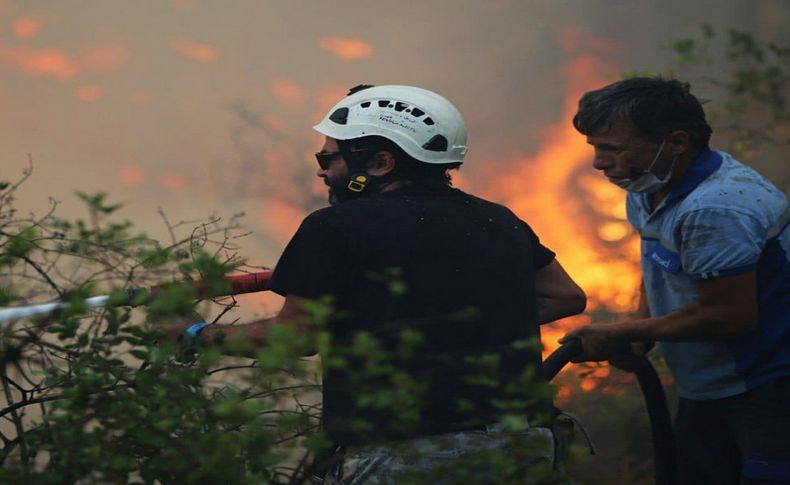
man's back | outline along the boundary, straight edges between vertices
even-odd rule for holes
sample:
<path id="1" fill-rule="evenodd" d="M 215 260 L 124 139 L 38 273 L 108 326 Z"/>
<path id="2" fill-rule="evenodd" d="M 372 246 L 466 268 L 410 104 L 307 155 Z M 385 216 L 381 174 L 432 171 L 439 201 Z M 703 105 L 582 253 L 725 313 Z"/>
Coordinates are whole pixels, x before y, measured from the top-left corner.
<path id="1" fill-rule="evenodd" d="M 338 349 L 350 349 L 358 331 L 370 332 L 393 356 L 392 365 L 424 386 L 420 404 L 421 420 L 412 427 L 402 421 L 393 422 L 392 412 L 359 405 L 359 398 L 392 388 L 391 375 L 361 377 L 366 359 L 350 360 L 348 369 L 327 369 L 324 385 L 324 410 L 326 425 L 334 439 L 346 443 L 421 435 L 480 426 L 494 422 L 498 415 L 488 402 L 529 365 L 538 366 L 541 360 L 538 350 L 514 350 L 513 343 L 539 337 L 535 302 L 533 272 L 553 260 L 553 253 L 540 245 L 532 230 L 505 208 L 446 187 L 427 188 L 412 186 L 317 211 L 307 218 L 278 263 L 272 285 L 275 291 L 313 298 L 332 293 L 340 316 L 332 325 L 333 345 Z M 467 381 L 480 370 L 469 361 L 485 354 L 495 355 L 500 360 L 487 385 L 472 385 Z M 398 352 L 406 330 L 419 332 L 421 339 L 413 355 L 406 357 Z M 459 406 L 462 399 L 470 409 L 462 413 Z M 319 254 L 309 253 L 316 247 L 322 248 Z"/>

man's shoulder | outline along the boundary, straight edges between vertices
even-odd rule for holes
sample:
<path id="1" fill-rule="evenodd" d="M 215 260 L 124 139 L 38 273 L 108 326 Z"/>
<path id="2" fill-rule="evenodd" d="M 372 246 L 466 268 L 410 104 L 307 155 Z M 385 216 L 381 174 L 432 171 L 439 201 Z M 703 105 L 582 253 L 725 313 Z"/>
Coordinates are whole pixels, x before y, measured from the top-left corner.
<path id="1" fill-rule="evenodd" d="M 778 210 L 783 211 L 786 206 L 786 198 L 783 193 L 754 169 L 738 161 L 725 152 L 718 152 L 722 157 L 722 163 L 720 168 L 699 184 L 686 198 L 682 204 L 683 212 L 702 210 L 732 211 L 749 214 L 771 213 Z"/>

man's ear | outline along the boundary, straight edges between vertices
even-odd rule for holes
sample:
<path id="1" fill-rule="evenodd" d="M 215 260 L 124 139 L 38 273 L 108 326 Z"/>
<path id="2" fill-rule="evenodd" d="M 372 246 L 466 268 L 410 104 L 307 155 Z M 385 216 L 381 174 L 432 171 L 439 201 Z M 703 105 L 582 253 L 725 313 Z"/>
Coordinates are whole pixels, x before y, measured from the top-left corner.
<path id="1" fill-rule="evenodd" d="M 390 152 L 384 151 L 379 151 L 367 162 L 366 169 L 367 173 L 372 176 L 382 176 L 387 174 L 394 170 L 396 164 L 395 157 Z"/>
<path id="2" fill-rule="evenodd" d="M 680 130 L 676 130 L 668 135 L 666 143 L 670 153 L 674 156 L 680 156 L 691 151 L 691 142 L 689 134 L 687 132 Z"/>

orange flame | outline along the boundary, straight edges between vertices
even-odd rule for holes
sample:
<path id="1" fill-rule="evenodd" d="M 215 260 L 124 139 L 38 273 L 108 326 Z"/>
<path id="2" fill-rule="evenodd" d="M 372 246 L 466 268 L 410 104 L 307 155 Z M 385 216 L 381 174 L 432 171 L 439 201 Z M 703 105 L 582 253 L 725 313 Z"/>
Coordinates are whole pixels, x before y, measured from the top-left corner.
<path id="1" fill-rule="evenodd" d="M 372 57 L 373 52 L 373 48 L 370 44 L 358 39 L 331 36 L 329 37 L 323 37 L 318 40 L 319 47 L 323 50 L 345 61 L 363 60 Z"/>
<path id="2" fill-rule="evenodd" d="M 186 188 L 188 184 L 186 178 L 182 175 L 173 171 L 169 171 L 162 176 L 159 181 L 160 185 L 171 190 L 181 192 Z"/>
<path id="3" fill-rule="evenodd" d="M 300 86 L 293 82 L 283 78 L 276 78 L 272 80 L 271 85 L 272 92 L 276 99 L 281 102 L 290 106 L 294 106 L 301 105 L 304 101 L 306 96 L 304 91 Z"/>
<path id="4" fill-rule="evenodd" d="M 0 61 L 16 66 L 23 72 L 34 77 L 50 77 L 60 80 L 70 79 L 84 70 L 102 70 L 118 68 L 128 61 L 128 51 L 124 46 L 117 44 L 90 48 L 75 60 L 59 49 L 31 48 L 9 44 L 0 44 Z M 28 32 L 23 29 L 31 27 L 18 27 L 20 32 Z"/>
<path id="5" fill-rule="evenodd" d="M 189 58 L 202 63 L 207 63 L 214 62 L 218 57 L 218 50 L 214 47 L 210 45 L 197 43 L 184 38 L 176 38 L 171 40 L 170 45 L 173 50 Z"/>
<path id="6" fill-rule="evenodd" d="M 78 73 L 78 66 L 61 51 L 56 49 L 34 49 L 11 45 L 0 45 L 0 62 L 4 62 L 18 67 L 25 73 L 34 77 L 52 77 L 61 80 L 68 79 L 74 76 Z"/>
<path id="7" fill-rule="evenodd" d="M 144 181 L 144 176 L 142 171 L 139 167 L 135 166 L 127 166 L 119 169 L 118 172 L 118 177 L 124 185 L 132 187 L 140 185 Z"/>
<path id="8" fill-rule="evenodd" d="M 598 175 L 590 173 L 589 161 L 591 152 L 584 139 L 572 126 L 571 120 L 576 108 L 576 102 L 582 93 L 572 89 L 568 94 L 562 121 L 549 127 L 546 132 L 549 143 L 534 155 L 518 161 L 520 168 L 496 185 L 497 197 L 506 199 L 506 204 L 531 225 L 546 244 L 557 252 L 559 260 L 577 282 L 590 296 L 590 307 L 595 310 L 602 302 L 618 313 L 631 309 L 634 303 L 634 292 L 639 284 L 639 274 L 634 263 L 636 238 L 625 220 L 623 193 Z M 590 59 L 576 59 L 568 70 L 576 74 L 596 72 L 591 70 Z M 590 82 L 590 89 L 603 83 Z"/>
<path id="9" fill-rule="evenodd" d="M 103 90 L 99 86 L 90 84 L 88 85 L 83 85 L 78 88 L 75 93 L 75 97 L 80 100 L 86 102 L 93 102 L 98 100 L 103 97 Z"/>
<path id="10" fill-rule="evenodd" d="M 517 159 L 509 166 L 516 166 L 506 176 L 497 178 L 488 190 L 489 197 L 501 201 L 532 226 L 543 242 L 557 253 L 557 259 L 588 295 L 588 311 L 604 307 L 615 313 L 623 313 L 635 309 L 637 291 L 640 281 L 638 239 L 626 220 L 624 192 L 610 183 L 591 167 L 592 153 L 584 137 L 573 128 L 572 123 L 578 100 L 584 92 L 607 84 L 605 73 L 616 72 L 616 67 L 587 52 L 591 49 L 610 55 L 614 46 L 606 39 L 594 39 L 576 29 L 561 34 L 560 43 L 574 57 L 565 68 L 566 92 L 561 120 L 545 128 L 546 143 L 534 154 Z M 569 330 L 592 321 L 589 313 L 565 319 L 542 328 L 544 356 L 558 348 L 557 340 Z M 609 374 L 609 366 L 603 365 L 581 380 L 579 389 L 585 393 L 595 389 Z M 571 391 L 563 386 L 557 398 L 567 397 Z"/>
<path id="11" fill-rule="evenodd" d="M 589 54 L 580 53 L 567 65 L 565 72 L 568 83 L 561 121 L 549 126 L 545 132 L 548 142 L 535 154 L 516 161 L 517 168 L 492 188 L 496 195 L 532 226 L 546 244 L 557 252 L 558 259 L 590 297 L 590 310 L 604 305 L 617 313 L 633 309 L 639 281 L 637 238 L 626 221 L 624 193 L 593 170 L 590 164 L 592 153 L 584 137 L 573 128 L 572 123 L 578 100 L 584 92 L 606 84 L 604 73 L 613 71 L 615 67 Z M 562 34 L 560 41 L 565 49 L 571 51 L 592 47 L 609 54 L 614 47 L 606 39 L 595 39 L 575 29 Z"/>
<path id="12" fill-rule="evenodd" d="M 12 26 L 12 30 L 15 36 L 20 39 L 29 39 L 34 37 L 38 34 L 40 27 L 40 23 L 35 19 L 28 17 L 21 17 L 13 21 Z"/>
<path id="13" fill-rule="evenodd" d="M 260 205 L 260 215 L 262 223 L 265 227 L 276 229 L 276 234 L 273 235 L 278 243 L 283 245 L 288 242 L 295 232 L 306 215 L 305 211 L 300 207 L 282 200 L 274 198 L 265 198 Z"/>

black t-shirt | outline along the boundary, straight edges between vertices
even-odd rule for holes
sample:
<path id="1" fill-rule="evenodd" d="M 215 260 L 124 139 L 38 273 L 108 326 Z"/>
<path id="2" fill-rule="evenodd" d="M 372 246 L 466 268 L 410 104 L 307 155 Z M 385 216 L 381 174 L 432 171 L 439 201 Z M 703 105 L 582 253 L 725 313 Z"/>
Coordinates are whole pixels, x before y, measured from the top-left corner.
<path id="1" fill-rule="evenodd" d="M 346 369 L 325 365 L 323 388 L 323 423 L 330 437 L 338 443 L 355 444 L 463 429 L 495 422 L 499 414 L 490 401 L 527 366 L 540 366 L 540 353 L 534 347 L 514 349 L 512 343 L 539 337 L 533 273 L 553 260 L 554 253 L 540 244 L 531 228 L 503 206 L 480 199 L 456 189 L 412 186 L 315 211 L 307 217 L 287 246 L 274 271 L 268 288 L 280 294 L 315 299 L 332 294 L 337 316 L 329 325 L 335 356 L 342 355 L 344 350 L 357 349 L 355 355 L 345 356 Z M 483 355 L 499 356 L 493 379 L 475 383 L 468 380 L 481 369 L 470 361 Z M 378 361 L 380 354 L 360 355 L 359 331 L 368 332 L 390 355 L 389 360 Z M 405 405 L 415 395 L 419 396 L 419 425 L 415 425 L 408 411 L 380 408 L 379 399 Z M 403 372 L 418 384 L 415 388 L 397 393 L 398 372 Z M 421 337 L 410 348 L 405 330 L 420 332 Z"/>

